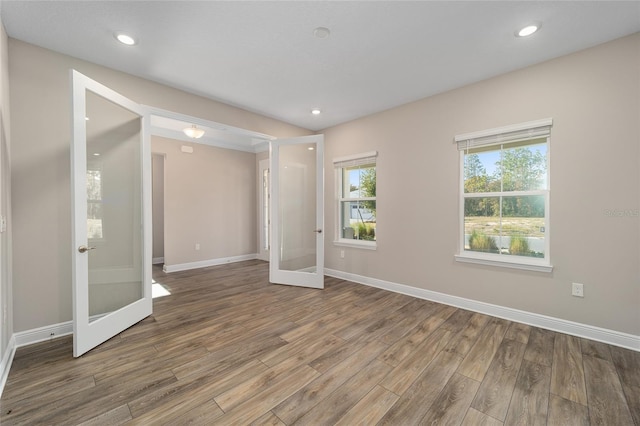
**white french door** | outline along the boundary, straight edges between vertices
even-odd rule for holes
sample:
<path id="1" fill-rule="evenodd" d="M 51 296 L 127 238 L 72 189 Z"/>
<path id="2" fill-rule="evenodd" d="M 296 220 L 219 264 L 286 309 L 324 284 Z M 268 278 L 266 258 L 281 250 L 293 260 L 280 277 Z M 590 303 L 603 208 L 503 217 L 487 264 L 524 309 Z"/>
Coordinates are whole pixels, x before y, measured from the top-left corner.
<path id="1" fill-rule="evenodd" d="M 119 333 L 152 313 L 151 270 L 151 163 L 149 128 L 149 115 L 144 108 L 110 89 L 73 70 L 72 74 L 73 118 L 73 131 L 71 161 L 73 230 L 72 243 L 74 357 L 79 356 Z"/>
<path id="2" fill-rule="evenodd" d="M 274 283 L 316 288 L 324 288 L 324 227 L 323 204 L 324 195 L 323 134 L 289 139 L 280 139 L 270 142 L 271 215 L 270 281 Z"/>

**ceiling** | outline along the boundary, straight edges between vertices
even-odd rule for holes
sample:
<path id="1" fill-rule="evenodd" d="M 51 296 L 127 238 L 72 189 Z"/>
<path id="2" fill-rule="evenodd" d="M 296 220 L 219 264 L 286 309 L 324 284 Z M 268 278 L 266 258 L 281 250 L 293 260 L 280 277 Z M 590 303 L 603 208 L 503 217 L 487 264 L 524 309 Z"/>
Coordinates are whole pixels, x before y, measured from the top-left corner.
<path id="1" fill-rule="evenodd" d="M 318 130 L 586 48 L 640 31 L 640 1 L 516 1 L 506 2 L 484 1 L 356 1 L 294 1 L 229 1 L 13 1 L 1 0 L 0 11 L 8 36 L 281 120 L 311 130 Z M 527 38 L 516 37 L 513 33 L 532 21 L 543 24 L 538 32 Z M 127 32 L 138 41 L 135 46 L 126 46 L 115 41 L 115 31 Z M 331 34 L 325 38 L 315 37 L 314 30 L 319 27 L 327 27 Z M 323 112 L 316 117 L 309 112 L 317 107 Z"/>

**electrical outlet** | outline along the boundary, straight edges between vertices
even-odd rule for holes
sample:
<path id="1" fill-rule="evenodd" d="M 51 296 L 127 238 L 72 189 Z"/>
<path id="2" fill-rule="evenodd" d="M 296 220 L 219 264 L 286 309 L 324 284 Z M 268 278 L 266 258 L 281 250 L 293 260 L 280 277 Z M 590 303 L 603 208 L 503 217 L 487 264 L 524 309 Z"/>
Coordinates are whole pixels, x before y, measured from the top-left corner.
<path id="1" fill-rule="evenodd" d="M 195 250 L 200 250 L 200 245 L 201 244 L 197 243 L 195 245 Z"/>
<path id="2" fill-rule="evenodd" d="M 572 296 L 579 297 L 584 297 L 584 288 L 583 284 L 579 283 L 572 283 Z"/>
<path id="3" fill-rule="evenodd" d="M 341 250 L 340 252 L 340 256 L 343 260 L 345 256 L 345 251 L 343 250 Z"/>

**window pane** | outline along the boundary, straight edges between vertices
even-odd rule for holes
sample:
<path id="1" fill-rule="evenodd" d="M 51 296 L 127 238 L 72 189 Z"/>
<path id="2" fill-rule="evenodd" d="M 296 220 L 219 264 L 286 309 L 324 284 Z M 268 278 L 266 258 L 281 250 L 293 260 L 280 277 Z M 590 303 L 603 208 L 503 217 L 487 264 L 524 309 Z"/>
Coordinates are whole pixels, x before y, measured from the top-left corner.
<path id="1" fill-rule="evenodd" d="M 539 190 L 547 188 L 547 146 L 545 138 L 540 140 L 520 142 L 499 147 L 494 146 L 469 149 L 464 156 L 464 193 L 511 191 Z"/>
<path id="2" fill-rule="evenodd" d="M 547 185 L 547 147 L 546 143 L 540 143 L 531 145 L 505 147 L 502 151 L 502 158 L 498 164 L 502 173 L 502 179 L 503 191 L 521 191 L 546 189 Z"/>
<path id="3" fill-rule="evenodd" d="M 492 253 L 498 253 L 500 244 L 500 224 L 499 197 L 481 197 L 477 198 L 467 198 L 464 203 L 465 211 L 464 227 L 465 241 L 465 250 Z"/>
<path id="4" fill-rule="evenodd" d="M 343 190 L 342 197 L 346 198 L 376 197 L 376 172 L 375 165 L 366 165 L 357 167 L 343 169 Z"/>
<path id="5" fill-rule="evenodd" d="M 502 197 L 502 217 L 500 213 L 500 197 L 490 197 L 466 198 L 464 227 L 465 239 L 465 250 L 500 254 L 535 257 L 544 257 L 545 247 L 545 211 L 544 196 L 521 196 L 517 197 Z"/>
<path id="6" fill-rule="evenodd" d="M 502 252 L 506 254 L 522 256 L 539 257 L 544 257 L 545 245 L 545 205 L 543 196 L 524 196 L 520 197 L 503 197 L 502 204 L 502 210 L 503 214 L 502 221 Z"/>
<path id="7" fill-rule="evenodd" d="M 351 201 L 349 202 L 341 202 L 342 228 L 340 233 L 341 238 L 350 239 L 376 241 L 376 218 L 375 214 L 376 208 L 376 201 L 363 201 L 357 202 Z"/>
<path id="8" fill-rule="evenodd" d="M 464 193 L 495 192 L 500 191 L 500 183 L 496 173 L 496 164 L 499 160 L 500 156 L 500 150 L 493 147 L 490 149 L 480 149 L 470 150 L 465 154 L 464 161 Z"/>

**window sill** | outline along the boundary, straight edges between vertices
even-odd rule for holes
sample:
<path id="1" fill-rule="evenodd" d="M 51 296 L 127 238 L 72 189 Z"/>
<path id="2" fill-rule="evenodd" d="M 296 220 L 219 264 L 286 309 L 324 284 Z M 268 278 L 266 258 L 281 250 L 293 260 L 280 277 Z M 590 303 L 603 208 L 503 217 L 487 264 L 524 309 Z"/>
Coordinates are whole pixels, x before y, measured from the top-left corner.
<path id="1" fill-rule="evenodd" d="M 339 246 L 355 248 L 371 250 L 377 250 L 377 242 L 355 240 L 341 239 L 338 240 L 334 240 L 333 244 L 336 246 Z"/>
<path id="2" fill-rule="evenodd" d="M 474 256 L 463 254 L 459 254 L 454 256 L 457 262 L 469 263 L 492 266 L 539 272 L 551 273 L 554 270 L 552 265 L 539 262 L 515 261 L 510 261 L 500 260 L 488 257 Z"/>

